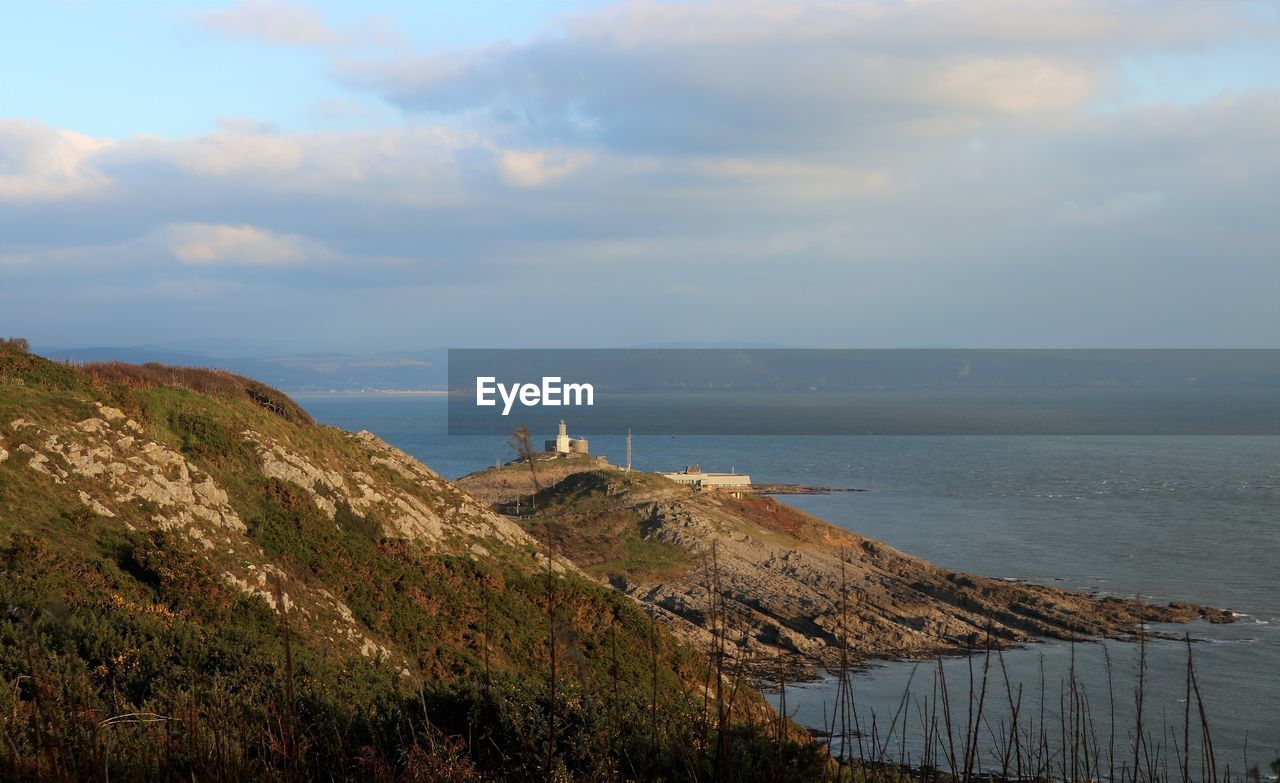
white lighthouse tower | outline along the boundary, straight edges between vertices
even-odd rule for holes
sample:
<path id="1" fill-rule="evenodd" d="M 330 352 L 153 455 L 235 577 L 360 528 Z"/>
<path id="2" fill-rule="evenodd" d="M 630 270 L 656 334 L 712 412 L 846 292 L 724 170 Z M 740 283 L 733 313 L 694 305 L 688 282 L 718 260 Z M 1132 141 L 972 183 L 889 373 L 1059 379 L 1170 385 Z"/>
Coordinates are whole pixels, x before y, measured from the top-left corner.
<path id="1" fill-rule="evenodd" d="M 558 432 L 555 438 L 544 441 L 546 452 L 555 453 L 561 455 L 589 455 L 589 444 L 587 438 L 575 437 L 570 437 L 567 431 L 567 426 L 565 420 L 559 422 Z"/>

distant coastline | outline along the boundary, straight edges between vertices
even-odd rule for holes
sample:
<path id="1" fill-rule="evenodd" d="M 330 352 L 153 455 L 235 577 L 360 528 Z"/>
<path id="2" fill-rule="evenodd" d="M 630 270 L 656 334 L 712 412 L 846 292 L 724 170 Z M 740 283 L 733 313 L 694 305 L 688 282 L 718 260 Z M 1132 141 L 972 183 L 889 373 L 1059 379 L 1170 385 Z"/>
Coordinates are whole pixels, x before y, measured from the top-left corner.
<path id="1" fill-rule="evenodd" d="M 444 389 L 330 389 L 326 390 L 285 390 L 290 396 L 305 397 L 393 395 L 407 396 L 426 395 L 446 396 L 449 392 Z"/>

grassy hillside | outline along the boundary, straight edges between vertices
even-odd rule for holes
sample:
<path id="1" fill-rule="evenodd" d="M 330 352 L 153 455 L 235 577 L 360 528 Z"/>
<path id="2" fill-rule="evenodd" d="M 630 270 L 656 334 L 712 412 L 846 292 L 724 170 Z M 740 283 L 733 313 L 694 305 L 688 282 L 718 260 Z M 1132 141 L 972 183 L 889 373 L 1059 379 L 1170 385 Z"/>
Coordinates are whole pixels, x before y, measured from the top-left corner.
<path id="1" fill-rule="evenodd" d="M 639 510 L 619 502 L 614 493 L 623 486 L 630 490 L 638 486 L 683 491 L 671 482 L 651 474 L 625 473 L 617 469 L 597 469 L 568 474 L 533 497 L 521 499 L 522 509 L 513 501 L 499 507 L 506 513 L 521 512 L 527 529 L 542 541 L 550 538 L 558 552 L 571 559 L 589 575 L 613 581 L 680 576 L 691 567 L 693 559 L 685 548 L 652 535 L 655 522 Z"/>
<path id="2" fill-rule="evenodd" d="M 548 459 L 545 455 L 539 455 L 535 460 L 536 481 L 525 460 L 518 460 L 496 467 L 475 472 L 458 479 L 455 483 L 477 499 L 491 506 L 510 504 L 514 506 L 516 499 L 534 495 L 539 489 L 554 486 L 571 475 L 594 470 L 615 471 L 603 457 L 579 455 L 566 455 Z"/>
<path id="3" fill-rule="evenodd" d="M 420 464 L 374 438 L 319 426 L 279 391 L 221 372 L 121 365 L 68 367 L 14 349 L 0 350 L 0 586 L 7 619 L 0 629 L 1 779 L 639 779 L 698 780 L 732 771 L 735 779 L 807 779 L 822 765 L 820 752 L 788 731 L 780 743 L 758 695 L 737 689 L 732 713 L 711 703 L 707 657 L 662 632 L 630 598 L 594 583 L 566 561 L 549 563 L 537 538 L 491 512 Z M 643 564 L 649 554 L 629 519 L 620 521 L 617 560 Z"/>

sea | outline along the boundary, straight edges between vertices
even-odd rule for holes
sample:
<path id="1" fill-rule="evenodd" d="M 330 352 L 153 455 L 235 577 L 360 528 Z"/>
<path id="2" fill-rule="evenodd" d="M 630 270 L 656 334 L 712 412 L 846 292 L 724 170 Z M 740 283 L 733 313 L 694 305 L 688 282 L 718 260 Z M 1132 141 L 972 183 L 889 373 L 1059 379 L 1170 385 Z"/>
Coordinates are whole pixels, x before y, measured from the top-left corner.
<path id="1" fill-rule="evenodd" d="M 780 501 L 949 569 L 1159 603 L 1182 601 L 1231 609 L 1237 622 L 1150 628 L 1177 639 L 1073 644 L 1049 640 L 991 657 L 983 653 L 934 661 L 883 661 L 861 668 L 850 678 L 858 735 L 848 752 L 919 764 L 940 684 L 945 681 L 959 755 L 965 735 L 978 736 L 979 768 L 996 769 L 1016 703 L 1024 727 L 1043 719 L 1052 736 L 1065 723 L 1091 735 L 1094 748 L 1115 748 L 1116 764 L 1131 763 L 1140 666 L 1145 755 L 1158 751 L 1175 776 L 1189 706 L 1194 780 L 1202 753 L 1201 709 L 1210 734 L 1219 774 L 1259 766 L 1266 780 L 1269 764 L 1280 757 L 1280 435 L 1023 435 L 645 436 L 633 438 L 632 465 L 640 470 L 674 470 L 693 463 L 707 470 L 748 472 L 754 481 L 859 489 L 865 491 L 779 497 Z M 352 393 L 295 396 L 318 421 L 352 431 L 369 430 L 451 479 L 509 460 L 514 456 L 505 438 L 494 435 L 449 436 L 445 396 L 425 394 Z M 786 711 L 797 722 L 819 730 L 831 726 L 837 698 L 838 679 L 833 676 L 785 687 Z M 592 436 L 590 449 L 618 464 L 626 456 L 623 436 Z M 1187 697 L 1188 649 L 1200 697 Z M 980 716 L 976 706 L 985 672 L 987 683 Z M 774 689 L 768 696 L 778 705 L 783 695 Z"/>

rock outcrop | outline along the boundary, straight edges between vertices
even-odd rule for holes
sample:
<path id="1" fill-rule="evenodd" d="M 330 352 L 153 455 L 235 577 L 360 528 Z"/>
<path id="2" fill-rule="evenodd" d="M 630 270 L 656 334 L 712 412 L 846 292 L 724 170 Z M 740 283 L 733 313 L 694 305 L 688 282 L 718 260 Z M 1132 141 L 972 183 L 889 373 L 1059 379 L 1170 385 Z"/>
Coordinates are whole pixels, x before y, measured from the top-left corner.
<path id="1" fill-rule="evenodd" d="M 328 626 L 327 640 L 349 645 L 363 655 L 395 659 L 395 652 L 376 639 L 354 618 L 351 609 L 329 591 L 288 576 L 248 535 L 247 526 L 227 490 L 178 450 L 149 435 L 146 429 L 117 409 L 96 403 L 96 415 L 73 422 L 21 417 L 9 422 L 1 442 L 21 441 L 3 456 L 17 461 L 44 481 L 70 489 L 89 513 L 105 518 L 128 517 L 122 524 L 135 531 L 143 519 L 147 528 L 181 536 L 219 565 L 224 581 L 242 592 L 260 596 L 273 608 L 304 613 L 313 626 Z M 351 444 L 351 455 L 326 465 L 279 438 L 248 429 L 240 433 L 261 475 L 301 488 L 329 520 L 336 520 L 339 507 L 380 527 L 384 537 L 405 539 L 436 550 L 464 552 L 473 557 L 486 557 L 495 546 L 525 554 L 531 569 L 547 565 L 538 545 L 519 525 L 491 511 L 416 460 L 366 432 L 356 434 L 332 432 Z"/>
<path id="2" fill-rule="evenodd" d="M 1185 604 L 1154 606 L 1116 597 L 1093 596 L 1042 585 L 1018 583 L 952 572 L 764 497 L 700 493 L 652 475 L 594 472 L 572 475 L 540 498 L 545 521 L 561 525 L 566 554 L 590 562 L 593 552 L 574 548 L 597 519 L 628 513 L 636 519 L 647 539 L 673 545 L 687 556 L 685 568 L 658 576 L 625 568 L 597 570 L 599 576 L 651 608 L 682 637 L 707 650 L 713 633 L 722 633 L 741 659 L 761 668 L 831 666 L 845 650 L 854 659 L 921 656 L 967 648 L 1018 645 L 1044 638 L 1075 639 L 1131 637 L 1142 622 L 1185 622 L 1202 617 L 1214 622 L 1231 622 L 1231 613 Z"/>

